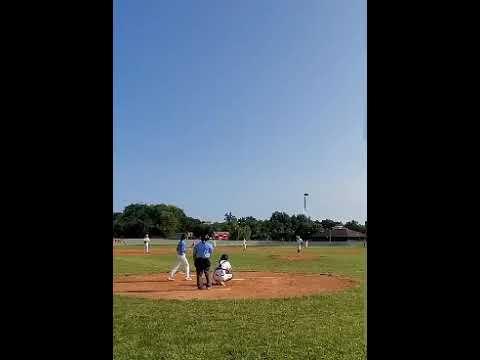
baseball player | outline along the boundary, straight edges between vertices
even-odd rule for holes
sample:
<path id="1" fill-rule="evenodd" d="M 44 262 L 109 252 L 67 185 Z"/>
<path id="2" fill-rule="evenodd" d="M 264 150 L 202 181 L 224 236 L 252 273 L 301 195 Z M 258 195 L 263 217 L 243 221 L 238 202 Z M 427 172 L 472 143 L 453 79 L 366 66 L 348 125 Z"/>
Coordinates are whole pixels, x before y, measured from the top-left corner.
<path id="1" fill-rule="evenodd" d="M 300 236 L 297 235 L 296 238 L 298 248 L 297 249 L 297 253 L 300 253 L 302 249 L 303 240 L 302 240 Z"/>
<path id="2" fill-rule="evenodd" d="M 199 241 L 197 238 L 194 238 L 192 241 L 192 245 L 190 246 L 192 250 L 193 250 L 195 246 L 196 246 Z"/>
<path id="3" fill-rule="evenodd" d="M 216 247 L 216 243 L 213 237 L 214 236 L 206 235 L 206 237 L 207 241 L 211 243 L 214 249 Z"/>
<path id="4" fill-rule="evenodd" d="M 172 270 L 169 277 L 168 276 L 168 280 L 173 281 L 174 281 L 175 273 L 179 270 L 180 266 L 183 266 L 185 270 L 186 276 L 185 280 L 192 280 L 190 276 L 189 265 L 188 261 L 186 257 L 186 251 L 187 247 L 186 244 L 185 235 L 182 235 L 181 239 L 180 240 L 177 245 L 176 252 L 177 250 L 177 262 L 173 269 Z"/>
<path id="5" fill-rule="evenodd" d="M 309 241 L 307 238 L 305 241 L 305 248 L 308 248 Z"/>
<path id="6" fill-rule="evenodd" d="M 245 238 L 243 238 L 243 252 L 245 252 L 247 248 L 247 243 Z"/>
<path id="7" fill-rule="evenodd" d="M 150 240 L 148 232 L 145 236 L 144 241 L 144 251 L 145 253 L 149 253 L 149 248 Z"/>
<path id="8" fill-rule="evenodd" d="M 229 259 L 228 255 L 224 254 L 222 254 L 220 258 L 219 263 L 213 274 L 213 279 L 216 284 L 221 284 L 219 285 L 225 286 L 225 282 L 230 280 L 233 278 L 232 267 L 229 261 L 227 260 Z"/>
<path id="9" fill-rule="evenodd" d="M 207 240 L 207 235 L 201 239 L 201 242 L 197 243 L 193 249 L 194 264 L 196 269 L 197 285 L 198 289 L 203 289 L 203 285 L 202 274 L 205 274 L 206 279 L 207 283 L 206 288 L 209 289 L 211 288 L 211 284 L 210 267 L 211 266 L 210 259 L 213 252 L 213 246 Z"/>

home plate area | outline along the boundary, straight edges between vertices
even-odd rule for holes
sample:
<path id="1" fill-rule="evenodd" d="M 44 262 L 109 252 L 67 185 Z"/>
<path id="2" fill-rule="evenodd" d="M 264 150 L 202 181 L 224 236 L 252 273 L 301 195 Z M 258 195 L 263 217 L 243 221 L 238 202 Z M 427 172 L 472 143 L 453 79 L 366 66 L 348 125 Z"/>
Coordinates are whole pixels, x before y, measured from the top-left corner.
<path id="1" fill-rule="evenodd" d="M 330 274 L 308 274 L 261 272 L 235 272 L 232 280 L 226 283 L 226 287 L 214 285 L 211 289 L 199 290 L 196 286 L 196 274 L 192 273 L 192 280 L 187 282 L 181 274 L 177 274 L 175 281 L 167 281 L 168 274 L 130 275 L 124 275 L 114 278 L 113 289 L 114 294 L 126 296 L 155 299 L 168 299 L 187 300 L 194 299 L 213 300 L 224 299 L 285 298 L 305 296 L 324 293 L 331 293 L 341 291 L 347 288 L 356 286 L 357 282 L 351 279 Z"/>

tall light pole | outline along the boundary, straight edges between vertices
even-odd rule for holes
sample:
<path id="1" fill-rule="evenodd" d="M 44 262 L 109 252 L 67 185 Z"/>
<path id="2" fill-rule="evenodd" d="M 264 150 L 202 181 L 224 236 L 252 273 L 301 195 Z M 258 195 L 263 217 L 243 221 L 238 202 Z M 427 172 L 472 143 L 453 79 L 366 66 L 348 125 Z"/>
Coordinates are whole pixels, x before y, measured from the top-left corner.
<path id="1" fill-rule="evenodd" d="M 304 215 L 307 216 L 307 211 L 306 200 L 309 195 L 308 193 L 304 193 Z"/>

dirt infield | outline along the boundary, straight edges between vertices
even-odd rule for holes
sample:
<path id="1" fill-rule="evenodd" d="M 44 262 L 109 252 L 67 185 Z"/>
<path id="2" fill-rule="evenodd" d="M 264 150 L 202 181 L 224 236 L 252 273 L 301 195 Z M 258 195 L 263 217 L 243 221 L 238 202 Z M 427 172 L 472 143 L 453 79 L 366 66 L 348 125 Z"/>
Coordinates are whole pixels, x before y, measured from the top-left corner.
<path id="1" fill-rule="evenodd" d="M 150 249 L 150 254 L 145 254 L 142 247 L 119 246 L 113 248 L 113 256 L 141 256 L 164 255 L 170 255 L 175 254 L 175 246 L 171 246 L 152 246 Z M 284 260 L 295 261 L 303 259 L 304 260 L 312 260 L 321 257 L 318 253 L 314 254 L 309 253 L 309 248 L 305 249 L 298 255 L 296 251 L 296 246 L 290 246 L 292 247 L 273 249 L 268 250 L 272 257 Z M 352 255 L 361 254 L 364 248 L 343 248 L 339 249 L 333 248 L 324 248 L 330 254 Z M 215 250 L 216 253 L 240 254 L 244 252 L 242 246 L 218 246 Z M 247 249 L 247 252 L 263 252 L 263 247 L 252 247 Z M 189 247 L 187 253 L 191 255 L 191 250 Z"/>
<path id="2" fill-rule="evenodd" d="M 168 274 L 138 275 L 121 276 L 114 279 L 113 289 L 114 294 L 154 299 L 173 299 L 182 300 L 199 299 L 206 300 L 229 299 L 254 299 L 283 298 L 296 297 L 316 294 L 337 292 L 358 284 L 353 280 L 325 274 L 303 274 L 260 272 L 238 272 L 232 281 L 228 282 L 226 286 L 214 286 L 208 290 L 197 290 L 194 274 L 192 276 L 193 280 L 187 282 L 181 274 L 177 274 L 175 281 L 167 281 Z"/>
<path id="3" fill-rule="evenodd" d="M 164 255 L 170 255 L 175 254 L 175 245 L 169 246 L 160 246 L 150 247 L 150 254 L 145 254 L 143 247 L 113 247 L 113 256 L 141 256 Z M 243 252 L 243 247 L 239 246 L 238 247 L 232 246 L 220 246 L 214 249 L 216 253 L 220 253 L 225 252 L 231 254 L 239 254 Z M 192 254 L 192 250 L 189 246 L 187 249 L 187 254 Z M 253 248 L 253 252 L 262 251 L 257 248 Z M 292 246 L 292 248 L 287 250 L 291 253 L 295 251 Z"/>

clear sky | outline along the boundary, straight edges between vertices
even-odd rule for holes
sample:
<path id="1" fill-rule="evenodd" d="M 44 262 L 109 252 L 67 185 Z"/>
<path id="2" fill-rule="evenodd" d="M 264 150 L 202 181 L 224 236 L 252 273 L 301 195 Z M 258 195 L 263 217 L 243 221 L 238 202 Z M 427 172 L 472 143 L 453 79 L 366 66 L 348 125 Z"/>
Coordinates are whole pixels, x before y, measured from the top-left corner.
<path id="1" fill-rule="evenodd" d="M 361 0 L 248 0 L 197 1 L 117 0 L 115 4 L 114 87 L 114 210 L 118 211 L 133 202 L 173 204 L 183 209 L 188 215 L 206 220 L 222 220 L 225 212 L 230 211 L 238 217 L 250 215 L 265 220 L 275 210 L 302 214 L 304 191 L 310 194 L 307 203 L 309 214 L 314 219 L 356 220 L 362 223 L 366 220 L 366 104 L 365 83 L 366 79 L 365 2 Z"/>

